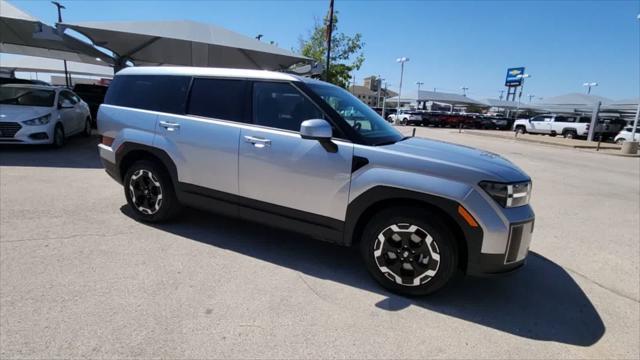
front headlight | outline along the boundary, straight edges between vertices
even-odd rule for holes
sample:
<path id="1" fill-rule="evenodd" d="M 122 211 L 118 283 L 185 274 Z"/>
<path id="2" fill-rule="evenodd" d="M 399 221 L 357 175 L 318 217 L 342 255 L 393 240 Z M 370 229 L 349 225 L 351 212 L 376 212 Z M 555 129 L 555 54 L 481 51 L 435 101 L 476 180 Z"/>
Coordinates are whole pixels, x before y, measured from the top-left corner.
<path id="1" fill-rule="evenodd" d="M 531 182 L 508 184 L 484 181 L 479 184 L 487 194 L 488 194 L 498 203 L 503 207 L 508 208 L 523 206 L 529 203 L 531 192 Z"/>
<path id="2" fill-rule="evenodd" d="M 48 114 L 37 118 L 21 122 L 23 123 L 23 124 L 32 126 L 43 125 L 48 124 L 50 120 L 51 114 Z"/>

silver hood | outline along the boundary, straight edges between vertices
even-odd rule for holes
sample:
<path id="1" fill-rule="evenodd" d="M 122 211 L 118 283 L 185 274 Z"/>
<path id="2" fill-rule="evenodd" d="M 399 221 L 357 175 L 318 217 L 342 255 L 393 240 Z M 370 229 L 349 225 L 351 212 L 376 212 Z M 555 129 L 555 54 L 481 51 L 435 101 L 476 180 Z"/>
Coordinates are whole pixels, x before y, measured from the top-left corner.
<path id="1" fill-rule="evenodd" d="M 453 171 L 457 168 L 467 175 L 471 172 L 477 173 L 477 180 L 485 180 L 507 182 L 518 182 L 529 181 L 530 177 L 510 161 L 497 154 L 474 148 L 440 141 L 420 138 L 409 138 L 397 143 L 380 147 L 406 156 L 416 158 L 421 163 L 431 163 L 430 169 L 424 169 L 429 172 L 449 171 Z M 454 177 L 455 174 L 448 174 Z"/>

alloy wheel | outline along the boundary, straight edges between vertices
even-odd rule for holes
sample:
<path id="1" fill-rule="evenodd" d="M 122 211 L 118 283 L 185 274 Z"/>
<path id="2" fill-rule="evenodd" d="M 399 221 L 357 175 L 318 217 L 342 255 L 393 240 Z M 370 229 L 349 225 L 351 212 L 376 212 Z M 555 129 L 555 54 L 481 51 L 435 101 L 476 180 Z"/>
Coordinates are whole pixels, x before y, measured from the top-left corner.
<path id="1" fill-rule="evenodd" d="M 156 177 L 151 171 L 144 169 L 139 169 L 132 174 L 129 183 L 129 189 L 132 202 L 138 211 L 142 212 L 143 214 L 152 215 L 159 211 L 162 204 L 163 197 L 161 184 Z"/>
<path id="2" fill-rule="evenodd" d="M 396 224 L 388 227 L 380 232 L 375 242 L 373 255 L 378 268 L 385 276 L 399 285 L 408 286 L 418 286 L 426 283 L 436 275 L 440 266 L 440 252 L 434 238 L 425 230 L 415 225 L 407 224 Z"/>

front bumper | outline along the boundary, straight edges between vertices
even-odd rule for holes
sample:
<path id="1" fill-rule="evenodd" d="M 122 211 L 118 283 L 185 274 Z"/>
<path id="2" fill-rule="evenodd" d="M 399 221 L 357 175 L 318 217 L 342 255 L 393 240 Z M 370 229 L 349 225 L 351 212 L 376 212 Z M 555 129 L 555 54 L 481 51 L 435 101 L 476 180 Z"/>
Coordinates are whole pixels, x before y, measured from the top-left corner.
<path id="1" fill-rule="evenodd" d="M 51 144 L 53 140 L 53 126 L 51 122 L 49 124 L 32 126 L 26 125 L 19 122 L 0 122 L 0 144 Z"/>
<path id="2" fill-rule="evenodd" d="M 525 264 L 534 229 L 535 215 L 530 205 L 511 208 L 503 208 L 480 189 L 474 189 L 466 197 L 463 205 L 469 211 L 479 224 L 482 229 L 481 234 L 475 237 L 467 236 L 467 256 L 466 273 L 470 275 L 479 275 L 483 276 L 508 272 L 518 269 Z"/>

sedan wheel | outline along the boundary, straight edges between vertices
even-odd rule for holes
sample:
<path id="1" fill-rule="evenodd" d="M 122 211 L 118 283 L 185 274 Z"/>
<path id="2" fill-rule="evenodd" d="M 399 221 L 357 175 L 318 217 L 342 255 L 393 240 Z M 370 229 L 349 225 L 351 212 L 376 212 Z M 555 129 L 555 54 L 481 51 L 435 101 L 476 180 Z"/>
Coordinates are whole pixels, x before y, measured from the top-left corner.
<path id="1" fill-rule="evenodd" d="M 61 125 L 57 124 L 54 130 L 53 139 L 53 143 L 52 145 L 57 148 L 59 148 L 63 146 L 65 142 L 65 137 L 64 130 Z"/>

